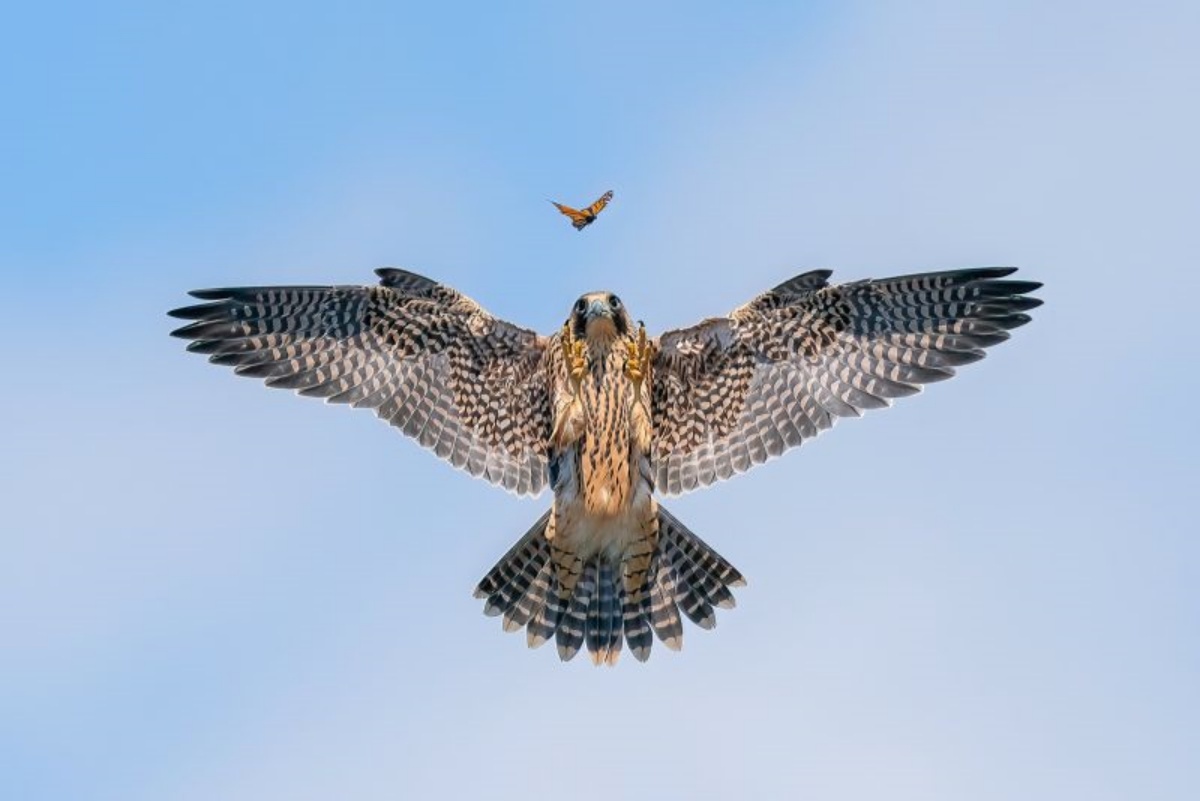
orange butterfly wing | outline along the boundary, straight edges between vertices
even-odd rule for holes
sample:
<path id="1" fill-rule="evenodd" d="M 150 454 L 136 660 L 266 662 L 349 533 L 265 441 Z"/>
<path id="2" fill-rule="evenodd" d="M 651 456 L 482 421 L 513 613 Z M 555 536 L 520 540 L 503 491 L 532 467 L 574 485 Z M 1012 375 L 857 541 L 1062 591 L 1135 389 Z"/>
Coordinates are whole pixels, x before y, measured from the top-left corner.
<path id="1" fill-rule="evenodd" d="M 554 201 L 550 201 L 560 212 L 571 219 L 573 227 L 580 230 L 593 222 L 598 214 L 604 209 L 613 196 L 611 189 L 589 206 L 581 211 Z"/>
<path id="2" fill-rule="evenodd" d="M 581 229 L 592 221 L 585 213 L 563 204 L 558 203 L 554 201 L 550 201 L 560 212 L 570 218 L 574 227 Z"/>
<path id="3" fill-rule="evenodd" d="M 586 213 L 590 215 L 593 219 L 606 207 L 613 197 L 613 191 L 608 191 L 586 209 Z"/>

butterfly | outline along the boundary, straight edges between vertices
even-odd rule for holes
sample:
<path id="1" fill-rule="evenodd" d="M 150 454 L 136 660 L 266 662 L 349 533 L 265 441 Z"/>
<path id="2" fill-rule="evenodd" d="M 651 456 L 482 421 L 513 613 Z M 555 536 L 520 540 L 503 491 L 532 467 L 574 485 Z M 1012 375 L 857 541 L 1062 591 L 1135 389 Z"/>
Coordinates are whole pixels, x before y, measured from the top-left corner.
<path id="1" fill-rule="evenodd" d="M 576 230 L 581 230 L 592 223 L 613 197 L 611 189 L 589 206 L 581 210 L 577 210 L 573 208 L 556 202 L 550 201 L 560 212 L 570 218 L 573 226 Z"/>

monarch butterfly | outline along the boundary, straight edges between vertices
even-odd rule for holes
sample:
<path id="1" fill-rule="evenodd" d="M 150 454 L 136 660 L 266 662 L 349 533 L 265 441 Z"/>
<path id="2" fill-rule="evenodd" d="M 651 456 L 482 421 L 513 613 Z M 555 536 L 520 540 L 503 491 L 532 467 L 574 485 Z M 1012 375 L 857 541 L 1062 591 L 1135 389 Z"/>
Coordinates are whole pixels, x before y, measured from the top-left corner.
<path id="1" fill-rule="evenodd" d="M 560 212 L 571 219 L 571 223 L 576 230 L 581 230 L 592 223 L 613 197 L 611 189 L 589 206 L 581 210 L 577 210 L 573 208 L 554 201 L 550 201 Z"/>

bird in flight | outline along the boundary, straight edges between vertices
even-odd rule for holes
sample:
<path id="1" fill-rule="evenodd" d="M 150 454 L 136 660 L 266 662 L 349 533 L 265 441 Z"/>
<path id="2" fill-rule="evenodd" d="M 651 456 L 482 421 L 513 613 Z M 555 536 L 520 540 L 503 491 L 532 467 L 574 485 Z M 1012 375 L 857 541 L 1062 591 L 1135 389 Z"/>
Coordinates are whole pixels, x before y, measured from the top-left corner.
<path id="1" fill-rule="evenodd" d="M 613 193 L 610 189 L 589 206 L 581 210 L 576 209 L 554 201 L 549 201 L 564 215 L 569 217 L 574 228 L 580 231 L 592 223 L 613 198 Z"/>
<path id="2" fill-rule="evenodd" d="M 923 385 L 949 378 L 1028 321 L 1038 283 L 1010 278 L 1014 268 L 982 268 L 830 284 L 830 270 L 804 272 L 722 316 L 651 338 L 612 291 L 589 292 L 575 301 L 560 330 L 546 336 L 493 317 L 477 303 L 446 285 L 401 269 L 378 269 L 379 285 L 246 287 L 193 291 L 200 303 L 169 312 L 189 323 L 173 332 L 210 361 L 299 394 L 369 410 L 457 467 L 520 495 L 552 490 L 551 506 L 477 585 L 476 594 L 509 632 L 523 628 L 531 648 L 553 639 L 564 661 L 585 647 L 595 663 L 615 664 L 624 644 L 637 660 L 646 660 L 656 639 L 673 651 L 682 647 L 683 616 L 705 630 L 716 625 L 715 609 L 735 606 L 731 589 L 744 583 L 741 573 L 674 516 L 658 500 L 732 477 L 811 439 L 844 417 L 854 417 L 920 391 Z"/>

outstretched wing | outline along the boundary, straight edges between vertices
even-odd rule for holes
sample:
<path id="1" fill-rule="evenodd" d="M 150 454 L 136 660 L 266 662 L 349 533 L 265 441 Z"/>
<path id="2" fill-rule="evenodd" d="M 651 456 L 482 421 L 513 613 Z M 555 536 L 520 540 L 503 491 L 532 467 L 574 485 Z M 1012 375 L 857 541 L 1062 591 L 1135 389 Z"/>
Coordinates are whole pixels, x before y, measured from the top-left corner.
<path id="1" fill-rule="evenodd" d="M 562 214 L 570 218 L 572 225 L 579 231 L 595 219 L 584 212 L 554 201 L 550 201 Z"/>
<path id="2" fill-rule="evenodd" d="M 593 222 L 598 214 L 605 208 L 613 196 L 613 192 L 609 190 L 589 206 L 581 211 L 554 201 L 550 201 L 560 212 L 570 218 L 573 226 L 577 230 L 581 230 Z"/>
<path id="3" fill-rule="evenodd" d="M 917 393 L 923 384 L 952 377 L 955 368 L 982 359 L 985 349 L 1008 338 L 1007 331 L 1030 321 L 1025 312 L 1042 303 L 1026 295 L 1040 287 L 1038 283 L 1006 279 L 1016 268 L 984 268 L 828 285 L 829 270 L 814 271 L 795 277 L 722 318 L 710 319 L 690 328 L 664 333 L 656 343 L 652 380 L 653 455 L 657 490 L 667 494 L 684 492 L 742 472 L 830 428 L 838 417 L 861 415 L 864 410 L 889 406 L 892 399 Z"/>
<path id="4" fill-rule="evenodd" d="M 171 316 L 192 321 L 172 334 L 192 341 L 187 350 L 208 355 L 213 363 L 232 366 L 237 374 L 264 379 L 268 386 L 295 389 L 301 394 L 375 410 L 376 414 L 455 466 L 519 494 L 537 494 L 547 482 L 546 444 L 552 427 L 549 393 L 543 362 L 547 341 L 535 333 L 492 317 L 475 302 L 451 288 L 404 270 L 382 269 L 379 286 L 337 286 L 255 287 L 201 290 L 190 293 L 206 303 L 173 310 Z"/>
<path id="5" fill-rule="evenodd" d="M 609 190 L 586 209 L 587 214 L 594 219 L 607 205 L 613 198 L 613 192 Z"/>

